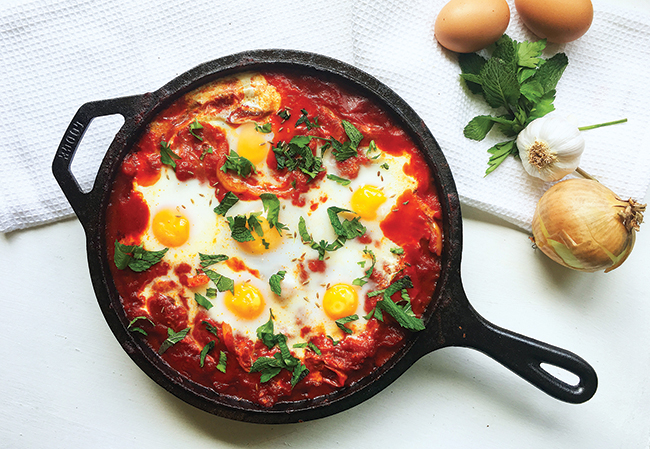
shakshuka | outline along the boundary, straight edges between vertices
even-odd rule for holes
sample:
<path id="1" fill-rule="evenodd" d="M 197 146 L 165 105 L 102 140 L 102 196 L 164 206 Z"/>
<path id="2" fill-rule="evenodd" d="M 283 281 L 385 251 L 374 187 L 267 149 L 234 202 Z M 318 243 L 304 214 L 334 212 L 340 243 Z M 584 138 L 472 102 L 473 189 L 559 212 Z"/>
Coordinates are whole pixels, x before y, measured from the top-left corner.
<path id="1" fill-rule="evenodd" d="M 158 115 L 123 161 L 113 185 L 107 213 L 107 244 L 113 278 L 129 322 L 128 329 L 142 339 L 180 374 L 221 394 L 269 407 L 278 402 L 297 401 L 330 394 L 370 374 L 403 347 L 412 333 L 424 329 L 422 316 L 430 302 L 439 275 L 442 244 L 441 211 L 426 162 L 406 132 L 377 103 L 327 78 L 288 71 L 266 71 L 258 73 L 240 73 L 219 79 L 186 94 Z"/>

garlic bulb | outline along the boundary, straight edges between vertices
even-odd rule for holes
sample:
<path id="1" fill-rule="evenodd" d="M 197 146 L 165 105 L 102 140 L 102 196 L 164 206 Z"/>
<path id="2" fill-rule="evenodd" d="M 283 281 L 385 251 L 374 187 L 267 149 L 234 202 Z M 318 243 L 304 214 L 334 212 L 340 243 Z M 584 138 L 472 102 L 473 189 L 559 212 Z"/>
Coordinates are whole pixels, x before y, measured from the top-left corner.
<path id="1" fill-rule="evenodd" d="M 517 138 L 517 146 L 524 169 L 530 175 L 546 181 L 557 181 L 576 170 L 585 146 L 585 142 L 578 127 L 558 116 L 545 116 L 534 120 L 523 130 L 519 134 Z"/>

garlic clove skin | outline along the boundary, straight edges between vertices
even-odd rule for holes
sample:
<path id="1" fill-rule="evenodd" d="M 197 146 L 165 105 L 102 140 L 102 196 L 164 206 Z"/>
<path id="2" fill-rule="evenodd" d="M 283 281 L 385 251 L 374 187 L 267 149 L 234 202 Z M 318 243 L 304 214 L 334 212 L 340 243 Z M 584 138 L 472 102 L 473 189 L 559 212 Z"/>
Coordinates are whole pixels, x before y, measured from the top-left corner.
<path id="1" fill-rule="evenodd" d="M 517 145 L 522 165 L 528 174 L 548 182 L 558 181 L 567 175 L 575 171 L 579 164 L 585 146 L 585 142 L 577 126 L 558 116 L 545 116 L 534 120 L 523 130 L 519 134 L 517 138 Z"/>

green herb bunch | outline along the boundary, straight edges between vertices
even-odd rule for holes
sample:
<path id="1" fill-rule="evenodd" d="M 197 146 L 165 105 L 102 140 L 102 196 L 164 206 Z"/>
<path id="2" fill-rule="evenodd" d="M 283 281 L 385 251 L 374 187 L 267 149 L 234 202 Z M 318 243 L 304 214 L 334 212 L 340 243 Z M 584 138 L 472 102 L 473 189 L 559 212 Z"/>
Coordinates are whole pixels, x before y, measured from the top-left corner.
<path id="1" fill-rule="evenodd" d="M 558 53 L 545 60 L 541 55 L 546 46 L 546 40 L 517 42 L 504 34 L 496 43 L 491 55 L 488 59 L 476 53 L 459 54 L 459 64 L 462 72 L 461 76 L 471 93 L 481 95 L 490 107 L 495 109 L 494 115 L 480 115 L 473 118 L 464 129 L 465 137 L 479 141 L 483 140 L 495 124 L 501 133 L 511 139 L 496 144 L 487 151 L 490 155 L 486 175 L 493 171 L 510 155 L 519 156 L 515 138 L 530 122 L 553 111 L 557 84 L 568 64 L 568 57 L 563 53 Z"/>

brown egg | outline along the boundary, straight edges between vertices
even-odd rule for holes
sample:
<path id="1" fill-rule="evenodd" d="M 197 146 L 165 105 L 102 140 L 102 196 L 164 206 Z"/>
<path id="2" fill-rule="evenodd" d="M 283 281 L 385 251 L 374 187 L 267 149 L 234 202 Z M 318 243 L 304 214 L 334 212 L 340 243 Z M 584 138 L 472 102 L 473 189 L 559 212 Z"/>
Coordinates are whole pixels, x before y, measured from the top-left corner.
<path id="1" fill-rule="evenodd" d="M 593 21 L 593 6 L 591 0 L 515 0 L 515 7 L 524 24 L 536 35 L 541 38 L 547 38 L 548 42 L 559 43 L 566 43 L 577 39 L 586 33 Z"/>
<path id="2" fill-rule="evenodd" d="M 437 17 L 434 28 L 435 37 L 442 46 L 450 50 L 461 53 L 468 53 L 480 50 L 497 41 L 504 33 L 509 23 L 510 17 L 510 10 L 506 0 L 452 0 L 442 8 Z"/>

